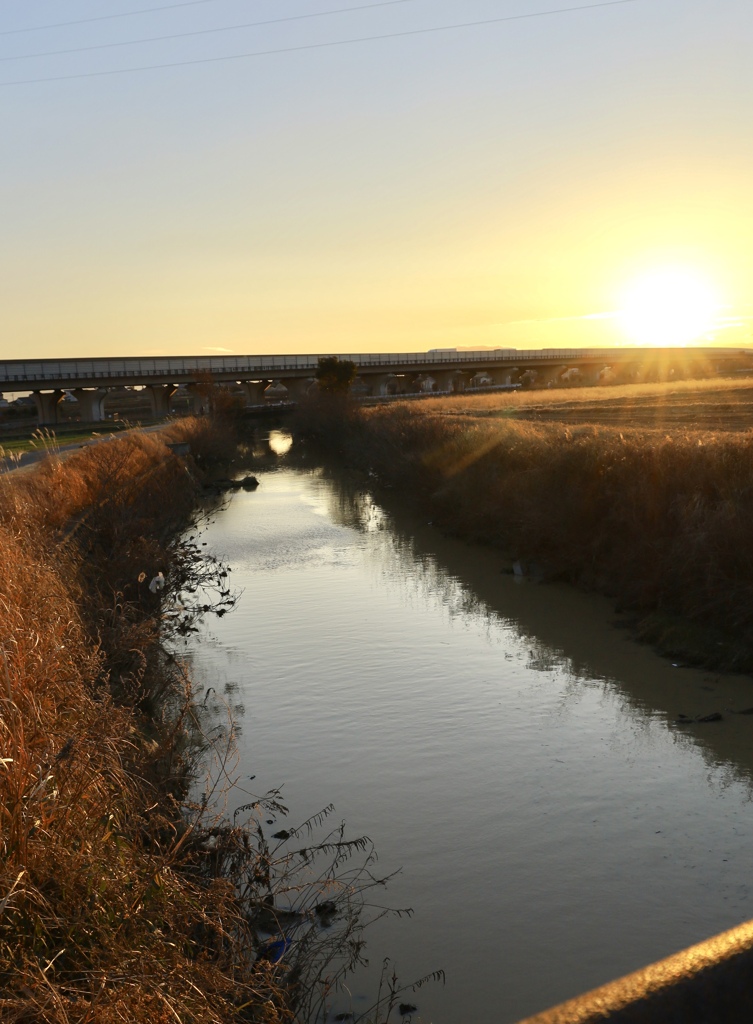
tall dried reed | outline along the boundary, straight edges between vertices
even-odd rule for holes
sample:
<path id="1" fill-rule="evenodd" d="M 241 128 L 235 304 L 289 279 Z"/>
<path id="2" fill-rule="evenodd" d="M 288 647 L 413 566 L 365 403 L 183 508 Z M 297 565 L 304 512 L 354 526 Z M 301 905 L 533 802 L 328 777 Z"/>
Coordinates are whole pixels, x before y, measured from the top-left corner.
<path id="1" fill-rule="evenodd" d="M 486 416 L 513 414 L 517 411 L 540 407 L 544 409 L 563 405 L 632 402 L 638 403 L 653 399 L 662 400 L 670 396 L 684 399 L 691 408 L 694 402 L 722 393 L 734 401 L 737 397 L 746 398 L 751 389 L 751 377 L 725 378 L 714 377 L 703 380 L 680 380 L 669 382 L 651 382 L 624 384 L 526 389 L 516 391 L 479 393 L 468 391 L 422 398 L 421 405 L 428 413 Z M 416 402 L 397 403 L 411 408 Z"/>
<path id="2" fill-rule="evenodd" d="M 3 477 L 0 489 L 0 805 L 0 1020 L 61 1022 L 283 1020 L 291 1017 L 271 964 L 254 964 L 251 936 L 229 881 L 198 869 L 195 849 L 186 862 L 187 838 L 197 839 L 178 806 L 187 782 L 180 752 L 181 720 L 190 708 L 187 684 L 160 651 L 160 599 L 139 583 L 141 573 L 176 572 L 176 530 L 185 522 L 196 498 L 197 479 L 191 464 L 178 459 L 155 437 L 132 435 L 85 450 L 63 463 L 53 455 L 33 474 Z M 145 713 L 144 694 L 152 688 L 173 699 Z"/>
<path id="3" fill-rule="evenodd" d="M 53 448 L 37 471 L 0 477 L 0 879 L 0 1021 L 60 1024 L 282 1022 L 324 1020 L 333 990 L 360 961 L 371 890 L 382 882 L 372 874 L 373 856 L 366 838 L 347 839 L 341 828 L 317 841 L 314 833 L 331 811 L 269 839 L 261 823 L 271 810 L 284 812 L 276 794 L 250 798 L 243 821 L 226 822 L 211 793 L 191 804 L 189 783 L 208 742 L 185 668 L 164 646 L 166 633 L 191 630 L 191 593 L 204 600 L 213 587 L 223 609 L 234 601 L 223 566 L 183 535 L 201 488 L 200 466 L 231 452 L 227 425 L 217 418 L 184 421 L 169 428 L 168 440 L 190 442 L 194 456 L 181 460 L 155 435 L 133 433 L 79 452 L 62 462 Z M 370 1019 L 384 1022 L 396 1009 L 399 988 L 393 980 Z M 233 786 L 231 727 L 214 785 Z M 162 571 L 166 590 L 153 594 L 148 581 Z"/>
<path id="4" fill-rule="evenodd" d="M 564 425 L 446 415 L 456 400 L 448 399 L 446 407 L 439 402 L 388 405 L 365 410 L 342 429 L 330 431 L 346 461 L 372 471 L 381 481 L 409 492 L 450 532 L 503 548 L 513 559 L 538 562 L 548 577 L 562 579 L 609 594 L 639 621 L 639 631 L 663 650 L 705 664 L 750 671 L 753 664 L 753 432 L 662 431 Z"/>

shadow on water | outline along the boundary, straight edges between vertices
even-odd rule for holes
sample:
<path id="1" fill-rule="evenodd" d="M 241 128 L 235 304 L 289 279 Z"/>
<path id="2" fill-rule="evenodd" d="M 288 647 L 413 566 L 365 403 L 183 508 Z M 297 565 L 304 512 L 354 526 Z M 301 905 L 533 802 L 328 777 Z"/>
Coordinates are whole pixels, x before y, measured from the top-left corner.
<path id="1" fill-rule="evenodd" d="M 753 781 L 753 714 L 740 714 L 753 709 L 753 679 L 747 676 L 717 673 L 674 663 L 657 655 L 649 646 L 637 643 L 615 613 L 608 599 L 563 584 L 538 582 L 532 577 L 515 577 L 502 551 L 448 537 L 420 519 L 414 508 L 394 493 L 380 493 L 378 500 L 370 490 L 354 483 L 352 479 L 328 470 L 326 474 L 332 485 L 329 514 L 341 525 L 364 532 L 383 531 L 395 560 L 394 577 L 409 587 L 412 578 L 399 570 L 405 560 L 418 561 L 425 569 L 420 584 L 426 593 L 441 601 L 451 617 L 471 615 L 511 625 L 529 646 L 528 669 L 564 672 L 570 680 L 573 697 L 584 684 L 618 693 L 625 712 L 634 717 L 662 717 L 678 742 L 700 748 L 710 765 L 725 768 L 747 783 Z M 700 717 L 721 712 L 722 721 L 682 725 L 677 719 Z"/>
<path id="2" fill-rule="evenodd" d="M 416 977 L 439 966 L 448 970 L 448 988 L 421 994 L 422 1020 L 436 1024 L 511 1022 L 751 917 L 749 875 L 753 765 L 753 716 L 727 714 L 753 706 L 752 680 L 672 666 L 615 624 L 609 601 L 565 587 L 512 576 L 501 552 L 444 537 L 393 492 L 375 494 L 364 482 L 312 467 L 268 425 L 251 445 L 264 460 L 258 492 L 236 494 L 206 538 L 234 567 L 233 579 L 245 592 L 234 615 L 219 620 L 193 649 L 198 677 L 220 690 L 226 680 L 249 710 L 237 748 L 243 772 L 285 789 L 304 814 L 330 800 L 353 827 L 373 835 L 385 869 L 405 868 L 391 886 L 391 905 L 415 907 L 415 917 L 369 936 L 369 951 L 377 970 L 382 951 L 397 960 L 402 977 Z M 676 718 L 722 711 L 722 722 L 677 726 Z"/>

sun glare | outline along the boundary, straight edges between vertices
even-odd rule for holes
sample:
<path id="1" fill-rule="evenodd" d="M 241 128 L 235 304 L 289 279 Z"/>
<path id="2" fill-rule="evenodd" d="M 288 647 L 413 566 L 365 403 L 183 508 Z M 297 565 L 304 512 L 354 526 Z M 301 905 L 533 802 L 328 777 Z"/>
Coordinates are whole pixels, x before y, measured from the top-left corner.
<path id="1" fill-rule="evenodd" d="M 635 280 L 625 293 L 620 317 L 623 329 L 630 340 L 640 345 L 661 347 L 670 346 L 682 346 L 699 340 L 712 329 L 721 304 L 709 280 L 700 273 L 689 268 L 675 267 L 664 267 L 649 272 Z"/>

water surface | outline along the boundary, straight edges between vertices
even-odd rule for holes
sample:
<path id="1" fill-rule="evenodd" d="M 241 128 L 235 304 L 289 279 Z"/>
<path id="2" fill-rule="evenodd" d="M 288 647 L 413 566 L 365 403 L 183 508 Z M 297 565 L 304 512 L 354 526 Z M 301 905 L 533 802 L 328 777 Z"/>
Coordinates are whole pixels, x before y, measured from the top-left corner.
<path id="1" fill-rule="evenodd" d="M 234 614 L 209 622 L 192 652 L 195 677 L 244 706 L 239 741 L 240 772 L 261 792 L 281 785 L 294 823 L 332 802 L 352 834 L 366 833 L 375 841 L 383 874 L 402 867 L 383 899 L 415 910 L 412 919 L 381 921 L 367 938 L 372 965 L 389 954 L 406 982 L 438 968 L 447 971 L 447 987 L 429 986 L 413 996 L 423 1020 L 441 1024 L 506 1024 L 585 990 L 751 917 L 753 717 L 725 715 L 724 722 L 686 730 L 671 724 L 680 712 L 690 715 L 753 705 L 751 682 L 672 666 L 613 626 L 607 603 L 562 587 L 517 580 L 505 573 L 501 554 L 445 539 L 434 528 L 316 471 L 282 470 L 261 474 L 258 492 L 235 494 L 203 539 L 233 567 L 233 581 L 244 590 Z M 352 1009 L 364 1008 L 373 979 L 367 975 L 353 982 Z M 350 1008 L 343 995 L 332 1012 Z"/>

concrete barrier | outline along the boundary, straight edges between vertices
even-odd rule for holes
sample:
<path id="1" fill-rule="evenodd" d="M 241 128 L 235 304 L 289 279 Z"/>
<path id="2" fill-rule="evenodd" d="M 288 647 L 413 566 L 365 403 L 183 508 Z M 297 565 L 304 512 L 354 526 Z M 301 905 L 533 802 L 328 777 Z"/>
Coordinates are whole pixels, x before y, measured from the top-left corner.
<path id="1" fill-rule="evenodd" d="M 742 1024 L 753 1021 L 753 920 L 633 973 L 518 1023 L 521 1024 L 636 1024 Z"/>

